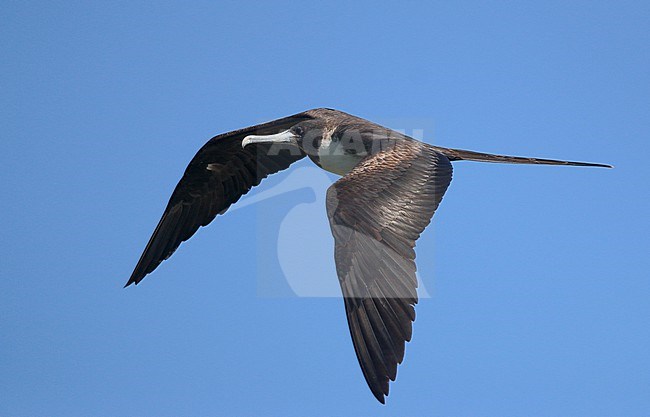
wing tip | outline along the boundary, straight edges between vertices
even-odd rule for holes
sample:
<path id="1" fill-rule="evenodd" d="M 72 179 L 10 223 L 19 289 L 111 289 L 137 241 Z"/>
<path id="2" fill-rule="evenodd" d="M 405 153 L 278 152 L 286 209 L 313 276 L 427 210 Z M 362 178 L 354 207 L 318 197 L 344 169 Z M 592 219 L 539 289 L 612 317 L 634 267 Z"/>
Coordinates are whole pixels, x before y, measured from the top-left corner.
<path id="1" fill-rule="evenodd" d="M 135 272 L 134 272 L 126 283 L 123 288 L 126 288 L 132 285 L 132 284 L 137 285 L 141 281 L 143 277 L 138 277 Z"/>

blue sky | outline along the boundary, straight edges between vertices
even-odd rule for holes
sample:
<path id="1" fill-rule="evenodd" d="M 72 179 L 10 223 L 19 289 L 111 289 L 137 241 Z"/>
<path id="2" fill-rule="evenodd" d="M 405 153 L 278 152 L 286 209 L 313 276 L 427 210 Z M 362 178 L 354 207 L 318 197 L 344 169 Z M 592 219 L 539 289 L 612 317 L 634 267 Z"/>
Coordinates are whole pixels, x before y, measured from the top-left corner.
<path id="1" fill-rule="evenodd" d="M 0 285 L 0 414 L 10 416 L 187 416 L 195 415 L 370 416 L 646 416 L 650 414 L 649 192 L 650 80 L 650 5 L 646 2 L 439 2 L 388 4 L 355 2 L 257 4 L 241 2 L 8 2 L 0 10 L 0 93 L 2 195 Z M 340 298 L 298 296 L 292 275 L 335 280 L 331 241 L 318 185 L 334 180 L 301 163 L 302 176 L 288 171 L 265 181 L 249 200 L 205 228 L 136 288 L 122 289 L 187 163 L 208 137 L 223 132 L 320 106 L 337 108 L 394 128 L 420 133 L 431 144 L 490 152 L 611 163 L 615 170 L 457 163 L 449 192 L 417 246 L 419 274 L 429 296 L 419 303 L 413 337 L 385 407 L 376 402 L 366 387 L 352 348 Z M 310 244 L 324 248 L 316 268 L 297 255 Z"/>

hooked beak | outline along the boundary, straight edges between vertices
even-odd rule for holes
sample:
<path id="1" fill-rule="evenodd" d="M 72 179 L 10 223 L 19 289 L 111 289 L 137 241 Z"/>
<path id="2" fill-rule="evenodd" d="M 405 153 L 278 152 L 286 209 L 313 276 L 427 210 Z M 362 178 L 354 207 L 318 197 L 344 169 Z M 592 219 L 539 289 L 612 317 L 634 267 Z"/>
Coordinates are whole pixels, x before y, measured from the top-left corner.
<path id="1" fill-rule="evenodd" d="M 244 148 L 250 144 L 262 143 L 267 144 L 296 144 L 296 136 L 290 130 L 286 130 L 277 134 L 267 135 L 250 135 L 245 137 L 242 141 L 242 148 Z"/>

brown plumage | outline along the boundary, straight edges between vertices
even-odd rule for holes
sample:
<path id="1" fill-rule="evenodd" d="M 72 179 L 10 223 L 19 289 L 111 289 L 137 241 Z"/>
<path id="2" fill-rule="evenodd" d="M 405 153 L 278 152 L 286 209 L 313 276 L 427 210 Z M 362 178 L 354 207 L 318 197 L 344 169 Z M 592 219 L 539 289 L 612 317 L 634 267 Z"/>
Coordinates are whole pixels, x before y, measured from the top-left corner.
<path id="1" fill-rule="evenodd" d="M 411 340 L 417 294 L 415 243 L 430 221 L 451 181 L 452 175 L 451 161 L 467 160 L 506 163 L 610 167 L 610 165 L 496 155 L 432 146 L 366 120 L 333 109 L 314 109 L 274 121 L 219 135 L 209 140 L 193 158 L 175 189 L 161 219 L 126 285 L 137 284 L 201 227 L 208 224 L 268 175 L 287 168 L 292 163 L 308 155 L 318 166 L 343 176 L 328 189 L 326 201 L 327 213 L 335 243 L 335 262 L 354 348 L 365 379 L 374 396 L 383 404 L 389 391 L 389 380 L 396 380 L 397 366 L 403 359 L 406 342 Z"/>

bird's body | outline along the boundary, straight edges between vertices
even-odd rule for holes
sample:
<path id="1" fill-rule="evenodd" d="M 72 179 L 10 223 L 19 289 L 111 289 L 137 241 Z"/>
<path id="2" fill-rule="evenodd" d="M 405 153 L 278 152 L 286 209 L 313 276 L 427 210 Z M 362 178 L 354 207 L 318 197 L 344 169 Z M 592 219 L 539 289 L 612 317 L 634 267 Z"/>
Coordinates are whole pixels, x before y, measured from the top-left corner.
<path id="1" fill-rule="evenodd" d="M 609 165 L 496 155 L 432 146 L 358 117 L 332 109 L 314 109 L 285 118 L 216 136 L 206 143 L 192 160 L 175 190 L 159 223 L 127 284 L 138 283 L 176 250 L 180 243 L 190 238 L 200 226 L 205 226 L 268 175 L 287 168 L 292 163 L 306 156 L 321 168 L 342 176 L 327 191 L 326 209 L 335 243 L 334 257 L 353 344 L 366 381 L 376 398 L 383 403 L 388 391 L 388 382 L 395 379 L 397 366 L 403 360 L 405 343 L 410 340 L 417 301 L 414 244 L 429 223 L 451 181 L 452 161 L 465 160 L 511 163 L 608 167 Z"/>

